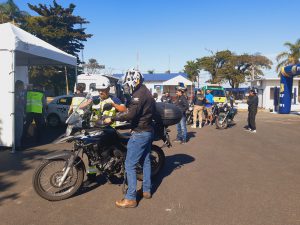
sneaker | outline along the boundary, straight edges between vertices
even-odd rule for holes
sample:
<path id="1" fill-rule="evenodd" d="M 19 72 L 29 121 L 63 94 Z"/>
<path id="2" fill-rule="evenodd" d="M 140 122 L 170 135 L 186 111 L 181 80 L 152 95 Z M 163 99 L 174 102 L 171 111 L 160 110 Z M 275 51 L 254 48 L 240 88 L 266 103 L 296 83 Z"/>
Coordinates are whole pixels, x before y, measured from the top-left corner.
<path id="1" fill-rule="evenodd" d="M 188 142 L 184 141 L 181 141 L 180 144 L 186 144 Z"/>
<path id="2" fill-rule="evenodd" d="M 196 128 L 196 124 L 194 124 L 190 127 L 192 128 Z"/>
<path id="3" fill-rule="evenodd" d="M 181 140 L 179 139 L 175 139 L 174 142 L 177 143 L 181 143 Z"/>
<path id="4" fill-rule="evenodd" d="M 202 124 L 200 124 L 198 128 L 202 128 Z"/>
<path id="5" fill-rule="evenodd" d="M 256 133 L 256 130 L 250 130 L 251 133 Z"/>
<path id="6" fill-rule="evenodd" d="M 251 128 L 246 128 L 245 131 L 251 131 Z"/>

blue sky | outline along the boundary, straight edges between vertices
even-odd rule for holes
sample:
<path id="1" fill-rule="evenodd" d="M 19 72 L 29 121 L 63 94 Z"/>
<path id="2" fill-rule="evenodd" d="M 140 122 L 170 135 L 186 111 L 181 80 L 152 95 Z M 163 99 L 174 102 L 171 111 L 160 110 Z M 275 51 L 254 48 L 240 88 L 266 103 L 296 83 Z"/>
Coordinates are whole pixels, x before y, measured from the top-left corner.
<path id="1" fill-rule="evenodd" d="M 207 49 L 215 51 L 228 49 L 237 53 L 253 53 L 260 52 L 273 60 L 278 52 L 286 50 L 282 43 L 287 41 L 294 42 L 300 37 L 298 9 L 300 8 L 300 1 L 294 0 L 284 1 L 272 0 L 228 0 L 224 1 L 176 0 L 93 0 L 56 0 L 59 4 L 66 6 L 73 2 L 76 6 L 75 14 L 84 17 L 91 23 L 87 25 L 87 32 L 95 35 L 85 43 L 84 59 L 95 58 L 102 64 L 111 69 L 113 73 L 118 73 L 137 65 L 137 52 L 139 56 L 139 68 L 143 71 L 153 69 L 157 72 L 165 72 L 170 66 L 171 72 L 182 71 L 187 60 L 193 60 L 210 54 Z M 33 13 L 27 6 L 26 2 L 33 4 L 44 3 L 49 5 L 53 1 L 29 0 L 15 0 L 16 4 L 23 10 Z M 275 70 L 265 72 L 267 76 L 276 76 Z"/>

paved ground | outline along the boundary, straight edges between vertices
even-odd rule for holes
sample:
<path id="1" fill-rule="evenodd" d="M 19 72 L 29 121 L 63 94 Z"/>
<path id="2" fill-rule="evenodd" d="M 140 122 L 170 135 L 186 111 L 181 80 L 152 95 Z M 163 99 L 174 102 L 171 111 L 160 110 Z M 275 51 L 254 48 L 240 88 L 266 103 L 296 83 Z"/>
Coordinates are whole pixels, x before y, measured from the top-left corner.
<path id="1" fill-rule="evenodd" d="M 294 115 L 278 115 L 267 113 L 259 113 L 257 118 L 258 126 L 258 134 L 253 134 L 243 131 L 246 119 L 246 113 L 239 113 L 236 119 L 236 125 L 226 130 L 217 130 L 213 127 L 205 127 L 201 129 L 189 129 L 190 141 L 187 145 L 174 144 L 173 148 L 164 150 L 167 156 L 164 169 L 160 176 L 154 180 L 154 194 L 152 200 L 142 200 L 137 208 L 124 210 L 115 208 L 114 202 L 121 197 L 121 189 L 119 185 L 100 184 L 95 188 L 85 191 L 70 199 L 58 202 L 49 202 L 38 197 L 34 192 L 31 185 L 31 178 L 34 170 L 42 157 L 52 151 L 58 150 L 66 146 L 45 145 L 34 149 L 12 154 L 7 151 L 0 151 L 0 225 L 46 225 L 71 224 L 75 225 L 96 224 L 110 225 L 161 224 L 234 225 L 254 224 L 261 225 L 300 225 L 300 116 Z M 173 138 L 175 133 L 173 128 L 172 134 Z"/>

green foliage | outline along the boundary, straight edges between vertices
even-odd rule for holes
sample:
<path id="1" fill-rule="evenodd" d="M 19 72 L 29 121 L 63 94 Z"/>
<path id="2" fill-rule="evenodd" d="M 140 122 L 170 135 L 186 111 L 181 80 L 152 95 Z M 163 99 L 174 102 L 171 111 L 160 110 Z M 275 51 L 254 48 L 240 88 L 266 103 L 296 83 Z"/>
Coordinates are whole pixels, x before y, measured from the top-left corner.
<path id="1" fill-rule="evenodd" d="M 272 63 L 267 57 L 257 54 L 250 55 L 248 54 L 237 55 L 229 50 L 225 50 L 223 51 L 219 51 L 215 53 L 211 52 L 212 54 L 211 56 L 207 56 L 197 59 L 197 62 L 192 61 L 188 61 L 185 67 L 185 72 L 189 73 L 190 78 L 196 76 L 199 72 L 201 70 L 207 71 L 211 75 L 211 79 L 207 82 L 214 83 L 218 83 L 229 82 L 232 88 L 237 88 L 240 84 L 244 82 L 247 77 L 258 78 L 263 75 L 263 69 L 270 69 L 272 64 Z"/>
<path id="2" fill-rule="evenodd" d="M 35 5 L 28 4 L 29 8 L 37 13 L 39 15 L 27 17 L 22 27 L 23 29 L 62 50 L 72 55 L 76 55 L 79 63 L 78 53 L 84 48 L 83 42 L 93 35 L 85 33 L 85 28 L 82 28 L 82 24 L 86 24 L 90 22 L 79 16 L 73 15 L 75 5 L 71 4 L 66 9 L 61 6 L 54 0 L 53 5 L 47 6 L 43 4 Z M 38 83 L 50 89 L 54 89 L 56 95 L 62 93 L 65 89 L 66 84 L 64 72 L 64 67 L 53 67 L 34 67 L 30 68 L 30 82 L 34 84 Z M 75 69 L 71 68 L 68 68 L 68 84 L 69 82 L 72 90 L 72 86 L 75 82 Z"/>
<path id="3" fill-rule="evenodd" d="M 285 46 L 290 49 L 288 51 L 284 51 L 278 54 L 276 58 L 277 62 L 277 64 L 276 71 L 279 72 L 280 68 L 284 66 L 295 64 L 299 63 L 300 53 L 300 39 L 298 39 L 295 43 L 295 44 L 288 42 L 284 43 L 284 47 Z"/>
<path id="4" fill-rule="evenodd" d="M 148 72 L 147 70 L 148 74 L 154 74 L 154 71 L 156 70 L 148 70 Z"/>
<path id="5" fill-rule="evenodd" d="M 29 15 L 26 11 L 21 11 L 17 5 L 15 4 L 13 0 L 9 0 L 3 3 L 0 3 L 0 23 L 3 23 L 10 22 L 17 25 L 22 25 L 24 22 L 26 17 L 30 16 Z"/>
<path id="6" fill-rule="evenodd" d="M 104 65 L 100 65 L 97 61 L 96 59 L 91 58 L 87 64 L 84 64 L 84 69 L 85 69 L 87 73 L 92 74 L 98 73 L 100 69 L 104 69 L 105 68 Z"/>
<path id="7" fill-rule="evenodd" d="M 93 35 L 85 33 L 85 28 L 82 28 L 80 25 L 90 23 L 85 19 L 81 17 L 73 15 L 74 10 L 76 6 L 74 4 L 70 4 L 68 8 L 64 8 L 60 5 L 54 0 L 53 2 L 53 6 L 48 6 L 44 4 L 34 5 L 28 4 L 29 8 L 37 13 L 40 16 L 32 16 L 26 19 L 25 29 L 29 32 L 60 49 L 72 55 L 76 55 L 78 59 L 78 54 L 84 47 L 83 42 Z"/>
<path id="8" fill-rule="evenodd" d="M 195 61 L 187 61 L 187 63 L 184 67 L 184 73 L 186 73 L 187 74 L 189 79 L 194 82 L 197 81 L 198 75 L 199 77 L 199 72 L 200 72 L 198 63 Z"/>

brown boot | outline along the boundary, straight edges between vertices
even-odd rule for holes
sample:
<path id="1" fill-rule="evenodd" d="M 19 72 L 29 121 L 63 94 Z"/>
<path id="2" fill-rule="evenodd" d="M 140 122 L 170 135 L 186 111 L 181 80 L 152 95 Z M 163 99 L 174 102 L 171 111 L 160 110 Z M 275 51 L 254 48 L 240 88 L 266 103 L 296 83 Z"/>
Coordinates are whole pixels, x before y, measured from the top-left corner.
<path id="1" fill-rule="evenodd" d="M 152 197 L 151 193 L 149 192 L 143 192 L 143 198 L 147 199 L 151 199 Z"/>
<path id="2" fill-rule="evenodd" d="M 117 207 L 122 208 L 135 208 L 137 205 L 137 201 L 135 200 L 124 199 L 116 201 L 116 203 L 115 203 Z"/>

